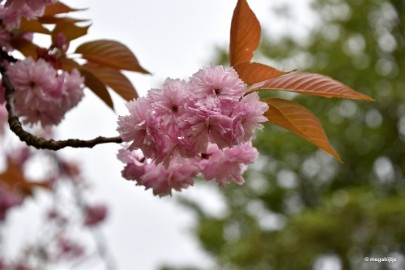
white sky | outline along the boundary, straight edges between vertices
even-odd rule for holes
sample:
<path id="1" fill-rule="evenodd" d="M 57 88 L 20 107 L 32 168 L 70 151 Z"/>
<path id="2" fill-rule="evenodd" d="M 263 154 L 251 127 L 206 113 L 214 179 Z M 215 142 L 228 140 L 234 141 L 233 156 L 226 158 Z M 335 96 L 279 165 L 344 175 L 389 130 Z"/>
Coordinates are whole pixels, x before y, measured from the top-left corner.
<path id="1" fill-rule="evenodd" d="M 131 48 L 144 68 L 152 72 L 153 76 L 131 75 L 135 87 L 143 92 L 152 87 L 158 87 L 166 77 L 179 78 L 187 78 L 200 68 L 209 65 L 212 58 L 214 45 L 228 46 L 229 33 L 231 18 L 236 1 L 214 0 L 151 0 L 147 1 L 135 0 L 98 1 L 94 0 L 66 0 L 65 3 L 73 7 L 89 7 L 89 11 L 77 13 L 77 17 L 91 18 L 93 24 L 86 39 L 114 39 L 122 42 Z M 93 149 L 62 150 L 61 152 L 74 160 L 79 160 L 89 181 L 93 184 L 94 200 L 108 203 L 110 210 L 109 220 L 101 228 L 108 242 L 110 250 L 120 269 L 155 269 L 164 263 L 179 264 L 189 264 L 204 267 L 210 266 L 210 260 L 200 249 L 190 233 L 190 229 L 194 221 L 192 215 L 175 203 L 175 196 L 161 199 L 154 197 L 152 193 L 121 178 L 122 165 L 116 158 L 119 145 L 100 145 Z M 60 126 L 60 138 L 90 138 L 101 135 L 106 136 L 116 136 L 116 126 L 117 116 L 88 91 L 87 96 L 78 108 L 67 114 L 67 118 Z M 270 29 L 274 33 L 293 32 L 300 36 L 311 26 L 307 4 L 309 0 L 296 1 L 292 0 L 250 0 L 249 4 L 256 14 L 263 28 Z M 209 188 L 193 187 L 181 193 L 194 198 L 212 211 L 222 211 L 221 200 L 213 183 Z M 281 5 L 286 4 L 294 6 L 294 15 L 298 21 L 279 20 L 270 11 L 270 5 Z M 115 96 L 113 97 L 119 114 L 126 114 L 123 101 Z"/>

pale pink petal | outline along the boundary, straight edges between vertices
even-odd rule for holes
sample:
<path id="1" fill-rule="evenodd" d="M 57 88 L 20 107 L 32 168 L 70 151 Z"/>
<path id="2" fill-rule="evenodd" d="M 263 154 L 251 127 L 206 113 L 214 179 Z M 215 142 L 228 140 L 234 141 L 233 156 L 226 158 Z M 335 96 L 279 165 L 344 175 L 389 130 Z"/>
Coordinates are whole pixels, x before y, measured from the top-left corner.
<path id="1" fill-rule="evenodd" d="M 226 68 L 222 66 L 215 66 L 207 68 L 201 69 L 191 77 L 190 82 L 193 93 L 193 97 L 198 99 L 207 97 L 208 95 L 212 95 L 216 96 L 221 99 L 226 99 L 237 100 L 245 93 L 246 89 L 246 85 L 239 77 L 236 71 L 232 68 Z"/>
<path id="2" fill-rule="evenodd" d="M 259 153 L 257 151 L 249 142 L 241 145 L 230 148 L 220 149 L 215 144 L 210 144 L 202 160 L 198 162 L 198 164 L 205 179 L 210 180 L 215 180 L 221 187 L 230 182 L 235 182 L 240 185 L 244 183 L 243 173 L 246 169 L 247 165 L 253 163 Z"/>

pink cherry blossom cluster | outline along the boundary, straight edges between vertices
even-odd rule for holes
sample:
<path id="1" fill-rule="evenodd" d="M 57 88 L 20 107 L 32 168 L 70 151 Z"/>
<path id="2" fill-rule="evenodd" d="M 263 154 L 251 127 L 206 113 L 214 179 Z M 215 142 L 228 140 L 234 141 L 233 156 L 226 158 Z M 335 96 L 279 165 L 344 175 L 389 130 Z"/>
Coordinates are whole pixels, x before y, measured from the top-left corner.
<path id="1" fill-rule="evenodd" d="M 83 96 L 84 85 L 84 81 L 77 69 L 73 69 L 70 73 L 65 71 L 56 71 L 49 63 L 42 59 L 35 61 L 31 58 L 27 58 L 24 60 L 18 61 L 9 65 L 7 69 L 7 74 L 15 89 L 15 105 L 17 114 L 24 117 L 24 123 L 33 124 L 39 122 L 42 126 L 57 125 L 64 117 L 65 113 L 77 105 Z"/>
<path id="2" fill-rule="evenodd" d="M 216 66 L 202 69 L 193 75 L 189 81 L 167 79 L 161 89 L 153 89 L 149 91 L 146 97 L 141 97 L 126 104 L 130 115 L 119 117 L 117 129 L 124 142 L 131 143 L 126 149 L 122 149 L 117 157 L 126 164 L 123 175 L 126 179 L 134 180 L 139 184 L 152 189 L 154 194 L 160 196 L 171 195 L 172 188 L 178 191 L 193 184 L 193 178 L 200 173 L 208 180 L 214 180 L 221 186 L 233 181 L 239 184 L 245 182 L 242 176 L 247 164 L 253 163 L 257 156 L 257 150 L 252 146 L 251 141 L 254 137 L 254 128 L 259 129 L 263 127 L 260 123 L 268 120 L 262 115 L 268 110 L 268 105 L 260 100 L 256 92 L 246 95 L 246 85 L 239 77 L 234 69 L 221 66 Z"/>
<path id="3" fill-rule="evenodd" d="M 43 14 L 45 10 L 46 5 L 52 4 L 57 2 L 57 0 L 8 0 L 4 1 L 0 1 L 5 3 L 0 5 L 0 19 L 5 26 L 8 30 L 12 30 L 18 28 L 20 24 L 22 18 L 26 18 L 28 20 L 35 19 Z"/>

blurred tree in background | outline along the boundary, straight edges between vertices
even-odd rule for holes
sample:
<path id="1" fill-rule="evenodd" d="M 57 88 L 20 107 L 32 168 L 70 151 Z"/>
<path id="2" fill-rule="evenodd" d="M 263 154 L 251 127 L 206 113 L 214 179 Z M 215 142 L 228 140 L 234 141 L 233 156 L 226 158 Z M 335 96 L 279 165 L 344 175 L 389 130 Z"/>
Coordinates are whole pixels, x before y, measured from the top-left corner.
<path id="1" fill-rule="evenodd" d="M 246 176 L 247 185 L 228 187 L 223 191 L 228 211 L 222 216 L 211 216 L 193 202 L 183 200 L 198 216 L 195 233 L 204 249 L 214 258 L 217 268 L 224 269 L 405 269 L 405 33 L 405 0 L 315 0 L 312 4 L 321 21 L 304 44 L 287 36 L 277 40 L 268 35 L 261 44 L 259 55 L 264 63 L 272 61 L 276 68 L 288 70 L 295 68 L 328 75 L 375 99 L 375 104 L 347 100 L 327 99 L 310 96 L 288 95 L 315 113 L 320 119 L 331 142 L 343 159 L 344 164 L 339 163 L 299 137 L 277 127 L 267 125 L 264 131 L 257 134 L 256 145 L 262 155 Z M 396 263 L 364 262 L 365 257 L 395 257 Z M 227 56 L 221 52 L 218 62 L 226 64 Z"/>

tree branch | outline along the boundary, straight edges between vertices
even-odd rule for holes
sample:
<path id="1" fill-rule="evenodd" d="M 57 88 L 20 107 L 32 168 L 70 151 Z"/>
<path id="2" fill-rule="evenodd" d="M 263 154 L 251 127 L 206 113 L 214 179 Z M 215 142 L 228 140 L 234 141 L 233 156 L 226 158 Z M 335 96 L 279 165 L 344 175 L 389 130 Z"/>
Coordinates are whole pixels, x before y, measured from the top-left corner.
<path id="1" fill-rule="evenodd" d="M 48 140 L 44 138 L 38 137 L 24 130 L 15 110 L 14 99 L 14 94 L 15 90 L 10 81 L 6 73 L 4 62 L 5 60 L 11 62 L 16 59 L 14 59 L 3 51 L 0 52 L 0 72 L 2 76 L 2 83 L 6 91 L 5 96 L 6 102 L 6 106 L 8 113 L 8 122 L 11 130 L 19 137 L 21 141 L 25 142 L 27 145 L 32 146 L 38 149 L 58 150 L 66 147 L 81 148 L 91 148 L 98 144 L 113 143 L 121 143 L 122 139 L 119 137 L 104 137 L 100 136 L 90 140 L 71 139 L 63 140 L 56 140 L 50 139 Z"/>

